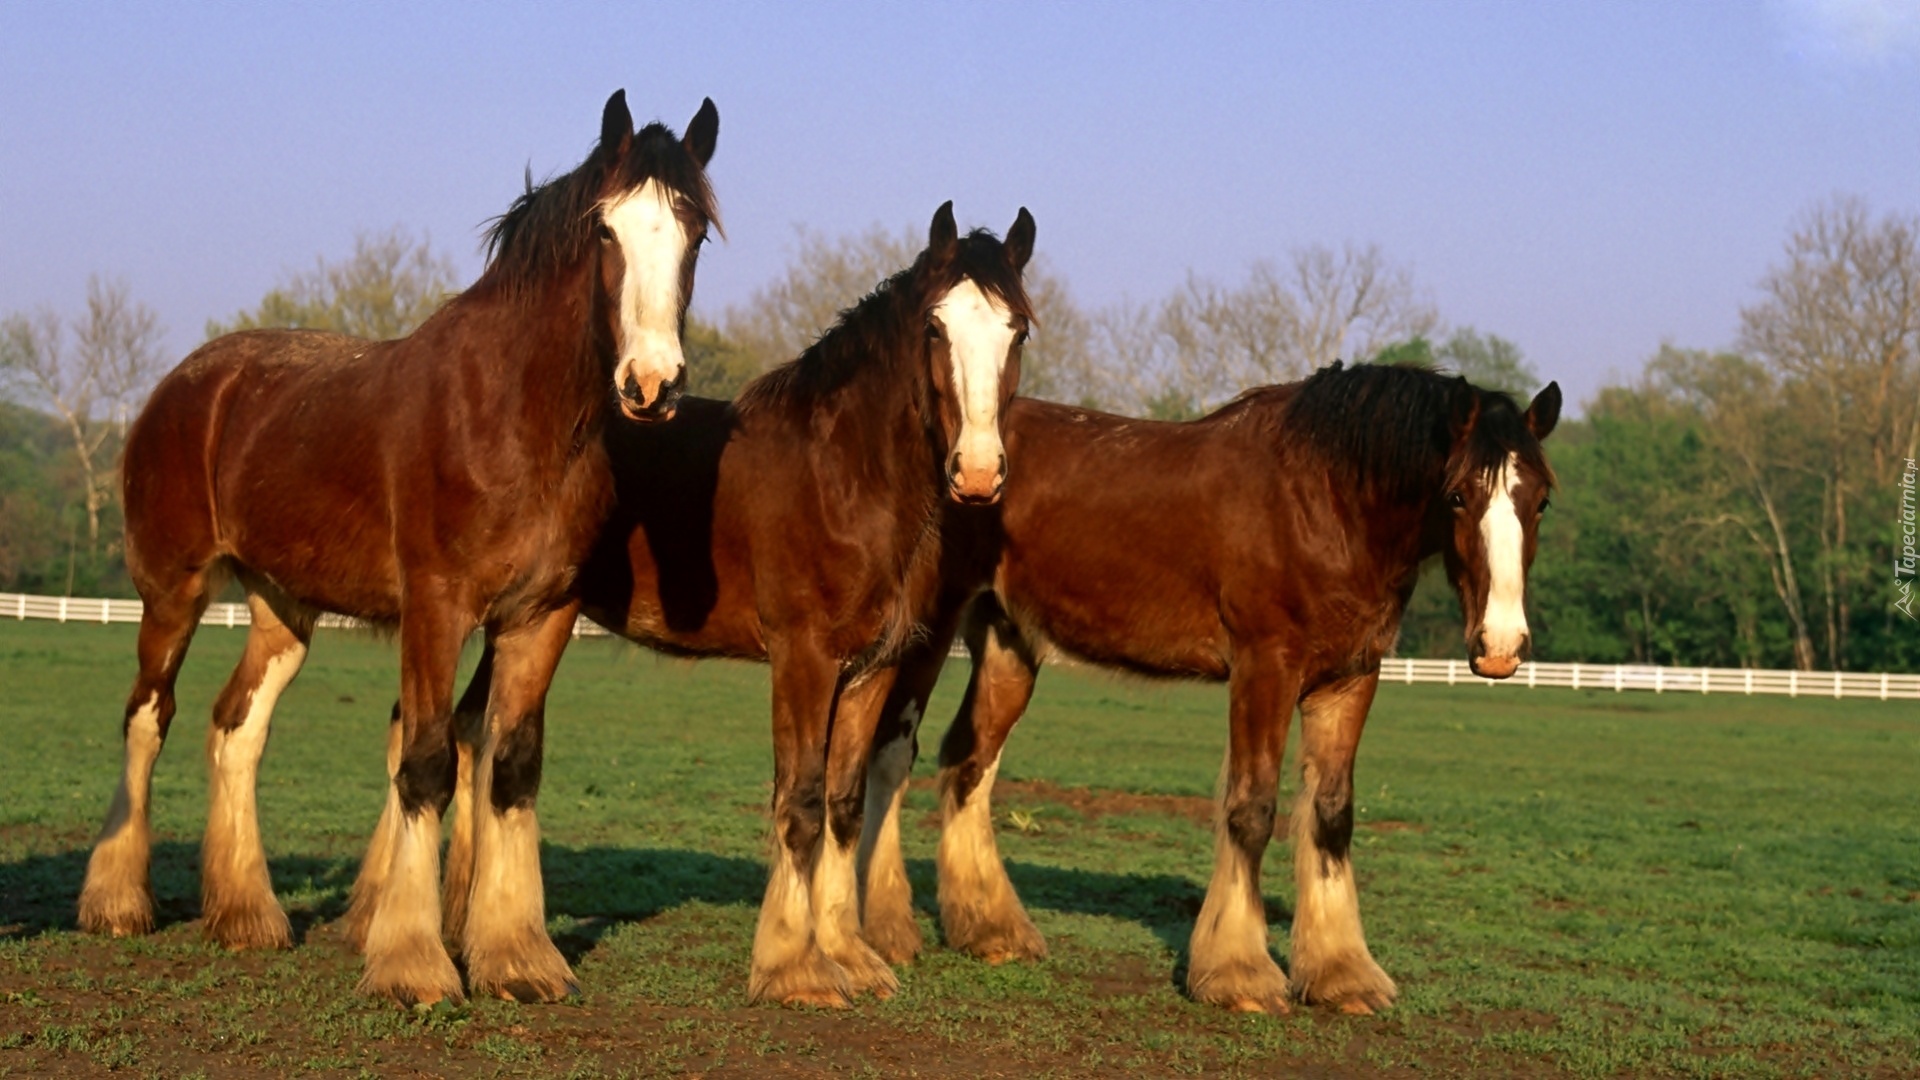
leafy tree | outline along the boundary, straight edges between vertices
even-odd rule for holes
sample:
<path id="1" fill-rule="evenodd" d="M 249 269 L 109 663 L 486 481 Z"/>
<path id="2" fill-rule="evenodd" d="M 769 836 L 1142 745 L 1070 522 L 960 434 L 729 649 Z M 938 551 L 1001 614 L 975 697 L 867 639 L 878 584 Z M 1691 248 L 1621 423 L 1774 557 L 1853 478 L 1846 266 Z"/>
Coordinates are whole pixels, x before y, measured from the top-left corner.
<path id="1" fill-rule="evenodd" d="M 717 327 L 690 316 L 687 320 L 683 342 L 690 392 L 702 397 L 731 399 L 761 371 L 758 359 L 752 351 L 725 336 Z"/>
<path id="2" fill-rule="evenodd" d="M 353 255 L 336 263 L 320 259 L 311 271 L 292 274 L 265 295 L 257 308 L 239 312 L 225 322 L 210 319 L 205 330 L 208 340 L 237 330 L 276 327 L 322 329 L 378 340 L 402 337 L 422 323 L 460 288 L 457 272 L 449 256 L 434 251 L 426 237 L 418 238 L 399 226 L 382 233 L 362 233 L 356 237 Z"/>
<path id="3" fill-rule="evenodd" d="M 1433 355 L 1437 366 L 1464 376 L 1477 386 L 1506 392 L 1524 405 L 1545 384 L 1533 367 L 1526 361 L 1517 345 L 1496 335 L 1483 335 L 1471 327 L 1463 327 L 1454 331 Z"/>

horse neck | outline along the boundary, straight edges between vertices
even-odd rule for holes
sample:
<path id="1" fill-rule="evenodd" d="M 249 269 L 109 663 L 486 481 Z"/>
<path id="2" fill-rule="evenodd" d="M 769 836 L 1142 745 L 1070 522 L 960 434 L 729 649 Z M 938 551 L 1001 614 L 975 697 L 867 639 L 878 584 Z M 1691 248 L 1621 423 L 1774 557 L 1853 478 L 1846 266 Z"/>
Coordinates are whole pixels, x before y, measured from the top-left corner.
<path id="1" fill-rule="evenodd" d="M 589 261 L 517 290 L 497 286 L 484 279 L 447 309 L 465 340 L 482 344 L 460 350 L 468 370 L 467 390 L 488 405 L 502 422 L 514 419 L 539 442 L 555 445 L 572 445 L 551 435 L 556 431 L 576 431 L 584 437 L 596 434 L 606 417 L 612 355 L 594 332 L 596 311 L 591 284 L 592 265 Z"/>
<path id="2" fill-rule="evenodd" d="M 851 421 L 834 425 L 836 437 L 848 458 L 881 475 L 899 511 L 910 514 L 915 507 L 928 511 L 940 498 L 935 484 L 937 427 L 932 412 L 933 392 L 917 351 L 919 340 L 916 330 L 897 310 L 891 310 L 881 326 L 868 330 L 861 345 L 869 354 L 856 359 L 846 381 L 827 392 L 830 405 Z"/>

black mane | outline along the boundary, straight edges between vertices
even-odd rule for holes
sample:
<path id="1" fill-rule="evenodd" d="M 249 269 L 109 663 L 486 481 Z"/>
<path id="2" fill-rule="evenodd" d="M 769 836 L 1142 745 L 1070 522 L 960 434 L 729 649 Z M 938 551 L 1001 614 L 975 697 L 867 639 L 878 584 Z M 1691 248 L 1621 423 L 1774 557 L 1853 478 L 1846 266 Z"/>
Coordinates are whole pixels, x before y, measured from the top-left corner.
<path id="1" fill-rule="evenodd" d="M 608 192 L 630 191 L 653 179 L 689 200 L 700 217 L 717 225 L 717 205 L 704 170 L 687 151 L 678 135 L 657 121 L 635 133 L 630 150 L 609 180 L 604 150 L 597 150 L 571 172 L 534 187 L 529 172 L 524 193 L 487 228 L 488 266 L 482 275 L 516 291 L 538 283 L 581 260 L 594 242 L 597 205 Z"/>
<path id="2" fill-rule="evenodd" d="M 1523 410 L 1504 392 L 1474 387 L 1464 379 L 1417 366 L 1358 364 L 1346 367 L 1336 362 L 1303 381 L 1283 406 L 1283 431 L 1304 441 L 1351 482 L 1394 496 L 1437 491 L 1442 485 L 1491 476 L 1515 453 L 1523 463 L 1551 477 L 1540 443 L 1528 429 Z M 1454 459 L 1452 432 L 1456 417 L 1474 416 L 1471 434 Z"/>
<path id="3" fill-rule="evenodd" d="M 749 383 L 736 398 L 739 409 L 766 408 L 777 402 L 807 401 L 835 390 L 875 363 L 874 356 L 889 358 L 902 351 L 903 341 L 917 352 L 927 308 L 936 297 L 968 278 L 1014 313 L 1032 319 L 1032 308 L 1019 273 L 1008 264 L 1001 241 L 988 229 L 976 229 L 959 240 L 957 254 L 943 266 L 934 266 L 932 252 L 923 250 L 912 265 L 892 275 L 862 299 L 840 313 L 834 324 L 798 357 L 772 369 Z"/>

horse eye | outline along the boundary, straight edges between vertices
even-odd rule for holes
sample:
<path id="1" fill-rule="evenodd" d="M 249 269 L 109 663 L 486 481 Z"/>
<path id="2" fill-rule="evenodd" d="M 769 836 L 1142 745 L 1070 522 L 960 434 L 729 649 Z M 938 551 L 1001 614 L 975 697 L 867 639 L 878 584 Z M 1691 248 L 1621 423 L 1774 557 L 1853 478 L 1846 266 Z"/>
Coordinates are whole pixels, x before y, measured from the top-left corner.
<path id="1" fill-rule="evenodd" d="M 926 336 L 929 341 L 936 341 L 941 339 L 943 335 L 941 326 L 936 322 L 929 322 L 926 326 Z"/>
<path id="2" fill-rule="evenodd" d="M 1021 330 L 1015 335 L 1013 344 L 1017 347 L 1024 345 L 1028 341 L 1029 333 L 1025 330 Z"/>
<path id="3" fill-rule="evenodd" d="M 1464 496 L 1458 491 L 1448 493 L 1447 500 L 1449 505 L 1454 508 L 1464 508 L 1465 504 Z"/>
<path id="4" fill-rule="evenodd" d="M 611 243 L 615 241 L 615 235 L 609 226 L 602 222 L 596 227 L 596 235 L 597 239 L 604 243 Z"/>
<path id="5" fill-rule="evenodd" d="M 1539 513 L 1544 514 L 1551 505 L 1551 499 L 1543 498 L 1539 507 Z"/>

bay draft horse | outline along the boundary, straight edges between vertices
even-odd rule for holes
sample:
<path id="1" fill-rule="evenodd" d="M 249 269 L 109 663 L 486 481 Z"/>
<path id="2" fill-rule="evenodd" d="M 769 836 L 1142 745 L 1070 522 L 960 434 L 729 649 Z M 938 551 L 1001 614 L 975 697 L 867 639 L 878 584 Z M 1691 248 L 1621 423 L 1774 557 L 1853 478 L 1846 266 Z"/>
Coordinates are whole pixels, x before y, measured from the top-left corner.
<path id="1" fill-rule="evenodd" d="M 575 171 L 525 193 L 491 229 L 488 264 L 478 281 L 405 338 L 377 343 L 327 332 L 271 330 L 231 334 L 200 348 L 162 381 L 128 434 L 124 471 L 128 570 L 145 603 L 138 645 L 139 672 L 126 709 L 124 774 L 90 861 L 78 908 L 83 929 L 120 935 L 152 928 L 148 805 L 151 770 L 175 711 L 174 681 L 206 603 L 229 574 L 244 586 L 253 622 L 242 659 L 215 703 L 208 738 L 211 805 L 202 853 L 203 926 L 209 938 L 235 948 L 287 946 L 291 928 L 272 891 L 256 816 L 255 783 L 275 701 L 302 665 L 319 611 L 339 612 L 398 629 L 402 685 L 390 753 L 399 812 L 371 871 L 380 884 L 360 913 L 366 955 L 361 990 L 413 1003 L 461 998 L 461 980 L 441 940 L 439 896 L 440 817 L 455 787 L 449 735 L 458 656 L 469 634 L 482 627 L 493 648 L 491 814 L 482 815 L 477 861 L 486 867 L 463 945 L 474 987 L 547 998 L 565 990 L 572 976 L 545 933 L 533 808 L 538 778 L 538 716 L 579 606 L 571 585 L 613 500 L 613 480 L 600 434 L 615 406 L 634 420 L 671 418 L 685 383 L 680 335 L 700 247 L 716 211 L 705 171 L 717 138 L 717 110 L 706 100 L 681 138 L 657 123 L 636 132 L 622 91 L 606 102 L 598 145 Z"/>
<path id="2" fill-rule="evenodd" d="M 1239 1010 L 1286 1012 L 1290 995 L 1360 1013 L 1391 1004 L 1397 989 L 1366 948 L 1350 862 L 1355 748 L 1423 560 L 1440 553 L 1461 605 L 1473 671 L 1495 679 L 1513 674 L 1529 647 L 1523 589 L 1553 477 L 1541 449 L 1562 404 L 1557 384 L 1547 385 L 1523 413 L 1509 397 L 1419 368 L 1335 365 L 1300 383 L 1257 389 L 1204 418 L 1182 424 L 1127 419 L 1055 404 L 1019 399 L 1006 416 L 1008 452 L 1045 466 L 1020 477 L 995 512 L 951 516 L 950 527 L 985 556 L 949 560 L 973 576 L 946 590 L 960 602 L 980 591 L 963 624 L 974 666 L 959 712 L 941 747 L 938 900 L 947 943 L 993 961 L 1044 956 L 1045 944 L 1017 898 L 994 843 L 989 799 L 1004 742 L 1029 701 L 1043 654 L 1052 649 L 1137 675 L 1227 681 L 1230 687 L 1230 732 L 1217 809 L 1215 869 L 1191 940 L 1187 988 L 1195 999 Z M 862 852 L 865 935 L 888 960 L 905 961 L 921 947 L 899 844 L 900 801 L 915 752 L 915 730 L 959 621 L 949 616 L 905 662 L 874 742 Z M 1290 818 L 1297 885 L 1289 980 L 1270 954 L 1259 867 L 1275 825 L 1277 784 L 1290 718 L 1297 705 L 1302 715 L 1301 789 Z"/>
<path id="3" fill-rule="evenodd" d="M 1016 387 L 1032 310 L 1020 276 L 1033 251 L 1035 222 L 1023 207 L 1002 242 L 984 229 L 958 235 L 950 202 L 934 214 L 926 250 L 853 307 L 799 358 L 754 380 L 733 403 L 687 398 L 673 424 L 608 431 L 618 493 L 616 508 L 579 584 L 588 617 L 633 641 L 672 655 L 770 660 L 775 768 L 773 865 L 755 935 L 748 991 L 753 1000 L 840 1006 L 862 990 L 889 995 L 898 985 L 891 968 L 860 938 L 855 869 L 867 745 L 894 676 L 893 662 L 940 606 L 943 505 L 990 503 L 999 496 L 1009 468 L 1000 433 L 1000 414 Z M 470 744 L 480 729 L 493 655 L 484 654 L 456 724 Z M 449 853 L 448 920 L 481 916 L 478 879 L 466 915 L 457 912 L 462 843 L 457 819 Z M 863 729 L 855 756 L 827 760 L 829 733 Z M 855 794 L 829 801 L 824 793 L 851 787 Z"/>

